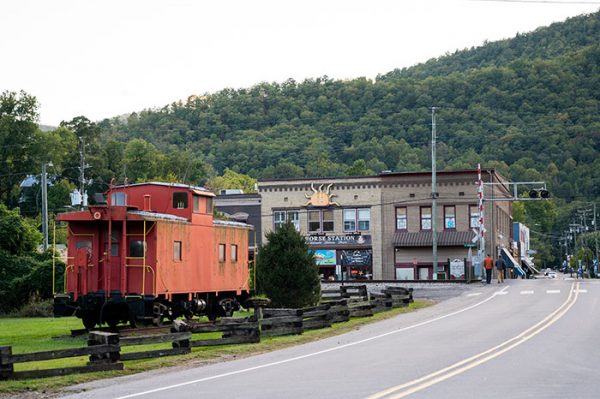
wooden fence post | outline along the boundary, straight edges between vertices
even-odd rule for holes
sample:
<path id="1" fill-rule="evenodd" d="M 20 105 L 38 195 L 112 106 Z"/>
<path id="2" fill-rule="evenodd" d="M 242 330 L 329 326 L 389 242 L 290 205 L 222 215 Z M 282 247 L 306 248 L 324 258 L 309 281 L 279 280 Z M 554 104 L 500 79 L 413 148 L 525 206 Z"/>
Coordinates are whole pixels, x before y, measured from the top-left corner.
<path id="1" fill-rule="evenodd" d="M 97 331 L 91 331 L 88 336 L 88 346 L 101 345 L 116 345 L 118 348 L 120 345 L 120 338 L 118 333 L 112 333 Z M 90 363 L 87 364 L 108 363 L 112 363 L 117 362 L 120 358 L 120 350 L 116 352 L 108 352 L 104 354 L 93 354 L 89 356 Z"/>
<path id="2" fill-rule="evenodd" d="M 14 371 L 14 367 L 12 361 L 9 359 L 12 355 L 12 346 L 0 346 L 0 380 L 5 379 L 9 379 L 13 377 Z"/>

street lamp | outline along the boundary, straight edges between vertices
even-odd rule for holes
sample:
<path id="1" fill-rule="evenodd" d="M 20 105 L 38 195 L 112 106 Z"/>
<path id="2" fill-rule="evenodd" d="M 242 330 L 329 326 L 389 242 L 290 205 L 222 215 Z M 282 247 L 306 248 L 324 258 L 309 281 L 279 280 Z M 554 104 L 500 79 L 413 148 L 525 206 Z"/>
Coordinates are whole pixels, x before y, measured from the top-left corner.
<path id="1" fill-rule="evenodd" d="M 48 248 L 48 209 L 47 186 L 47 172 L 46 170 L 47 166 L 53 167 L 53 164 L 50 160 L 50 162 L 42 164 L 41 184 L 42 186 L 42 219 L 43 241 L 43 247 L 44 253 Z"/>

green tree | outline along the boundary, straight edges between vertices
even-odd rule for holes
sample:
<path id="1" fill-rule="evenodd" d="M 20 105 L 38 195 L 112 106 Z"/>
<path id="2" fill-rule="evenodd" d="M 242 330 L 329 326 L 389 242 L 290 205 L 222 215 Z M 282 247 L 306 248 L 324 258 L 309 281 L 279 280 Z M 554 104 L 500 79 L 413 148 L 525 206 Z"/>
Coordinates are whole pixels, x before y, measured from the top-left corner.
<path id="1" fill-rule="evenodd" d="M 320 281 L 316 264 L 313 253 L 308 247 L 304 238 L 289 221 L 284 225 L 266 234 L 267 243 L 260 247 L 257 259 L 257 292 L 270 298 L 274 307 L 283 307 L 298 308 L 315 305 L 320 299 Z"/>
<path id="2" fill-rule="evenodd" d="M 222 176 L 218 176 L 212 179 L 208 183 L 208 187 L 212 190 L 217 193 L 222 189 L 242 189 L 246 193 L 252 193 L 256 192 L 255 188 L 256 180 L 251 177 L 226 168 Z"/>
<path id="3" fill-rule="evenodd" d="M 10 210 L 3 204 L 0 204 L 0 250 L 6 251 L 9 255 L 22 255 L 27 253 L 33 251 L 42 240 L 42 235 L 37 229 L 33 222 L 21 216 L 18 208 Z"/>
<path id="4" fill-rule="evenodd" d="M 127 143 L 124 151 L 124 155 L 126 170 L 126 176 L 129 180 L 129 182 L 135 182 L 146 181 L 154 178 L 157 174 L 157 164 L 160 158 L 160 154 L 154 145 L 142 139 L 133 139 Z"/>
<path id="5" fill-rule="evenodd" d="M 38 173 L 35 168 L 36 164 L 34 156 L 35 136 L 37 132 L 38 106 L 37 99 L 23 91 L 18 93 L 6 91 L 0 94 L 0 201 L 11 207 L 16 206 L 19 194 L 18 183 L 29 174 Z"/>

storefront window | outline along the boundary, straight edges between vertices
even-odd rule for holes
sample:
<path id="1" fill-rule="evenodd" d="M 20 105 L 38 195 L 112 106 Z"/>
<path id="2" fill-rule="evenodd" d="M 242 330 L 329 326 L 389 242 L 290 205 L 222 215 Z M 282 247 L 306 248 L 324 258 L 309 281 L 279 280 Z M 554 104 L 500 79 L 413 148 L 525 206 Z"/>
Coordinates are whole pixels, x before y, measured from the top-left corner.
<path id="1" fill-rule="evenodd" d="M 455 206 L 445 206 L 444 209 L 445 229 L 456 229 L 456 223 Z"/>
<path id="2" fill-rule="evenodd" d="M 479 213 L 478 206 L 474 205 L 470 205 L 469 207 L 470 217 L 470 227 L 473 228 L 478 228 L 479 226 Z"/>
<path id="3" fill-rule="evenodd" d="M 431 230 L 432 226 L 432 218 L 431 207 L 421 207 L 421 230 Z"/>
<path id="4" fill-rule="evenodd" d="M 401 208 L 396 208 L 396 229 L 399 230 L 406 230 L 407 228 L 407 208 L 405 207 L 399 207 Z"/>
<path id="5" fill-rule="evenodd" d="M 372 271 L 372 249 L 363 249 L 357 250 L 342 250 L 340 253 L 340 260 L 343 271 L 348 279 L 365 280 L 373 278 Z"/>

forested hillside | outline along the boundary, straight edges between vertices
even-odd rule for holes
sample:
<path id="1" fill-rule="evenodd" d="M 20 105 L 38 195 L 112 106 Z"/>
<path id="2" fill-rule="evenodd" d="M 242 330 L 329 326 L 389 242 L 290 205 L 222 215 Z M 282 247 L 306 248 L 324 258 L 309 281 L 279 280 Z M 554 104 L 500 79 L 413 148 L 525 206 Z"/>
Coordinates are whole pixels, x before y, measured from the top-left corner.
<path id="1" fill-rule="evenodd" d="M 342 82 L 324 77 L 299 82 L 263 83 L 247 89 L 226 89 L 213 94 L 191 96 L 187 101 L 130 115 L 127 119 L 103 120 L 104 140 L 126 141 L 136 137 L 152 143 L 161 151 L 183 149 L 221 172 L 227 168 L 259 178 L 367 174 L 387 170 L 403 171 L 430 168 L 429 147 L 432 105 L 438 107 L 439 169 L 472 168 L 478 162 L 497 168 L 509 178 L 548 181 L 553 195 L 566 199 L 596 198 L 600 190 L 600 13 L 575 18 L 511 39 L 460 52 L 407 69 L 386 74 L 373 81 L 362 78 Z"/>

